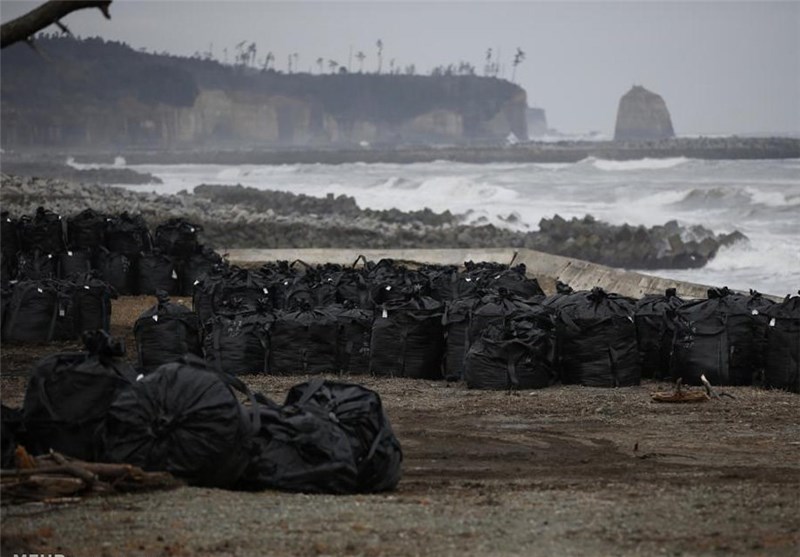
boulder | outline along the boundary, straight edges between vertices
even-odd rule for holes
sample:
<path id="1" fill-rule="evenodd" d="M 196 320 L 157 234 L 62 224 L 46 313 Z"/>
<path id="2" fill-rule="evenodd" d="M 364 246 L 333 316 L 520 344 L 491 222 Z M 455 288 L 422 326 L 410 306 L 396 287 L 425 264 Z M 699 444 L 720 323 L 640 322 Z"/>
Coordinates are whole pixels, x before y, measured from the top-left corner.
<path id="1" fill-rule="evenodd" d="M 661 140 L 671 138 L 675 136 L 669 112 L 663 98 L 659 95 L 637 85 L 632 87 L 620 100 L 617 116 L 615 135 L 615 141 Z"/>

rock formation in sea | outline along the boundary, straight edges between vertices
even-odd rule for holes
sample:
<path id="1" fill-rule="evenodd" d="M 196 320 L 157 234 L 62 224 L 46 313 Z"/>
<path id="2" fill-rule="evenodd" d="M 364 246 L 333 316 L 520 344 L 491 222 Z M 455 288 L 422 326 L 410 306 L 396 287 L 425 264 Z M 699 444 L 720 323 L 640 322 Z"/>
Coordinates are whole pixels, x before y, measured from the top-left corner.
<path id="1" fill-rule="evenodd" d="M 659 140 L 675 137 L 670 115 L 665 102 L 661 96 L 648 90 L 641 86 L 637 85 L 620 98 L 615 131 L 615 141 L 624 141 Z"/>

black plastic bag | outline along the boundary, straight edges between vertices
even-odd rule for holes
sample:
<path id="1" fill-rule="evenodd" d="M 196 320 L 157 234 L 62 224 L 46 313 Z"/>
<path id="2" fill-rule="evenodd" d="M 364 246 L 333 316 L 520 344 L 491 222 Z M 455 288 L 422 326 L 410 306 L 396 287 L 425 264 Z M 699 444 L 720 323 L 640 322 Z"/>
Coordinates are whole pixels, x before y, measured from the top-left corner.
<path id="1" fill-rule="evenodd" d="M 560 303 L 556 320 L 557 345 L 559 369 L 563 382 L 595 387 L 616 387 L 638 385 L 641 379 L 641 367 L 636 342 L 635 326 L 633 321 L 634 301 L 629 298 L 607 292 L 597 287 L 590 292 L 576 292 Z"/>
<path id="2" fill-rule="evenodd" d="M 188 356 L 179 361 L 164 365 L 121 390 L 111 404 L 101 434 L 103 459 L 109 462 L 128 463 L 150 471 L 166 471 L 196 486 L 229 488 L 234 486 L 250 462 L 253 435 L 259 429 L 257 405 L 250 407 L 257 411 L 249 411 L 239 402 L 234 390 L 250 396 L 252 405 L 256 402 L 245 385 L 235 377 L 210 370 L 200 358 Z"/>
<path id="3" fill-rule="evenodd" d="M 95 253 L 99 248 L 105 245 L 105 233 L 106 223 L 109 217 L 103 214 L 97 212 L 90 208 L 88 208 L 67 219 L 67 244 L 73 250 L 88 250 Z"/>
<path id="4" fill-rule="evenodd" d="M 137 293 L 136 255 L 130 256 L 120 253 L 113 253 L 104 248 L 100 248 L 96 255 L 95 267 L 99 278 L 110 284 L 120 295 L 131 295 Z"/>
<path id="5" fill-rule="evenodd" d="M 171 296 L 177 292 L 177 274 L 172 257 L 159 251 L 152 251 L 140 254 L 138 261 L 137 275 L 138 293 L 141 295 L 153 295 L 160 290 L 164 291 Z"/>
<path id="6" fill-rule="evenodd" d="M 70 250 L 58 255 L 58 277 L 63 279 L 70 278 L 77 275 L 84 275 L 92 270 L 92 253 L 87 250 L 74 251 Z"/>
<path id="7" fill-rule="evenodd" d="M 42 359 L 34 366 L 27 386 L 23 408 L 23 422 L 26 434 L 25 447 L 32 455 L 45 454 L 52 449 L 77 459 L 94 460 L 96 456 L 95 431 L 105 418 L 109 407 L 118 390 L 136 379 L 135 371 L 124 359 L 125 348 L 123 340 L 111 338 L 101 330 L 84 334 L 84 342 L 88 352 L 58 353 Z"/>
<path id="8" fill-rule="evenodd" d="M 800 394 L 800 296 L 787 297 L 781 304 L 773 305 L 765 310 L 766 315 L 769 320 L 767 325 L 764 355 L 764 387 L 783 389 Z"/>
<path id="9" fill-rule="evenodd" d="M 155 232 L 155 247 L 169 255 L 181 258 L 187 258 L 196 252 L 199 246 L 198 237 L 198 233 L 202 230 L 202 226 L 191 223 L 181 218 L 172 218 L 165 222 L 158 225 Z"/>
<path id="10" fill-rule="evenodd" d="M 311 374 L 336 372 L 338 368 L 338 329 L 335 315 L 327 310 L 320 308 L 312 309 L 307 306 L 301 310 L 279 312 L 270 332 L 270 374 Z"/>
<path id="11" fill-rule="evenodd" d="M 338 352 L 339 370 L 346 374 L 369 374 L 370 348 L 373 318 L 373 314 L 371 310 L 354 307 L 349 304 L 334 312 L 338 326 Z"/>
<path id="12" fill-rule="evenodd" d="M 552 330 L 540 328 L 523 317 L 508 322 L 489 326 L 471 346 L 465 358 L 464 371 L 464 378 L 468 388 L 496 390 L 539 389 L 547 387 L 554 383 L 557 377 L 553 363 Z"/>
<path id="13" fill-rule="evenodd" d="M 708 299 L 687 302 L 676 310 L 675 331 L 673 342 L 671 365 L 674 379 L 681 378 L 685 384 L 701 385 L 701 375 L 705 375 L 712 385 L 751 385 L 758 367 L 757 359 L 758 327 L 744 296 L 736 294 L 725 288 L 709 289 Z"/>
<path id="14" fill-rule="evenodd" d="M 95 277 L 91 272 L 80 277 L 75 277 L 74 289 L 72 294 L 74 311 L 75 311 L 74 326 L 78 333 L 86 331 L 98 330 L 110 331 L 112 305 L 111 300 L 118 297 L 117 293 L 111 285 Z"/>
<path id="15" fill-rule="evenodd" d="M 684 300 L 677 296 L 674 287 L 666 290 L 664 295 L 646 295 L 636 303 L 634 318 L 636 328 L 637 344 L 642 364 L 642 377 L 671 380 L 672 375 L 670 368 L 670 355 L 674 333 L 674 311 L 683 304 Z"/>
<path id="16" fill-rule="evenodd" d="M 208 274 L 214 272 L 215 268 L 225 268 L 226 264 L 221 255 L 216 252 L 212 249 L 207 247 L 201 247 L 197 252 L 180 261 L 177 266 L 178 281 L 179 283 L 178 290 L 181 296 L 193 296 L 195 285 L 198 281 Z"/>
<path id="17" fill-rule="evenodd" d="M 65 248 L 63 223 L 61 216 L 42 207 L 38 207 L 36 213 L 33 217 L 26 215 L 21 218 L 18 223 L 19 237 L 21 251 L 33 252 L 40 251 L 44 253 L 57 254 L 63 252 Z"/>
<path id="18" fill-rule="evenodd" d="M 267 373 L 269 359 L 269 328 L 274 319 L 271 315 L 262 315 L 255 313 L 240 313 L 231 315 L 219 314 L 210 319 L 205 325 L 204 351 L 207 362 L 216 369 L 234 375 L 244 374 Z"/>
<path id="19" fill-rule="evenodd" d="M 20 252 L 17 257 L 17 280 L 37 280 L 54 279 L 57 275 L 57 260 L 49 253 L 38 251 L 32 252 Z"/>
<path id="20" fill-rule="evenodd" d="M 15 342 L 49 342 L 55 338 L 59 316 L 60 294 L 55 281 L 22 281 L 15 285 L 8 301 L 8 306 L 5 310 L 3 329 L 3 340 Z"/>
<path id="21" fill-rule="evenodd" d="M 157 304 L 141 314 L 134 325 L 134 333 L 136 340 L 139 365 L 147 371 L 152 371 L 161 365 L 179 360 L 187 354 L 202 356 L 201 329 L 197 315 L 185 306 L 170 302 L 168 295 L 162 291 L 157 294 Z"/>
<path id="22" fill-rule="evenodd" d="M 285 405 L 315 406 L 335 417 L 342 429 L 346 432 L 358 470 L 356 490 L 360 492 L 377 492 L 395 489 L 400 479 L 403 455 L 400 443 L 392 429 L 378 393 L 362 386 L 354 384 L 326 381 L 317 379 L 291 388 L 285 401 Z"/>
<path id="23" fill-rule="evenodd" d="M 127 211 L 118 215 L 108 218 L 106 222 L 105 234 L 106 248 L 111 252 L 124 254 L 130 257 L 134 257 L 140 253 L 150 251 L 152 247 L 151 237 L 146 223 L 141 215 L 130 215 Z"/>
<path id="24" fill-rule="evenodd" d="M 315 405 L 303 404 L 291 404 L 282 406 L 261 397 L 256 410 L 259 414 L 260 430 L 254 439 L 254 454 L 238 486 L 244 489 L 274 489 L 297 492 L 316 493 L 351 494 L 357 491 L 359 478 L 358 467 L 348 435 L 333 413 Z"/>
<path id="25" fill-rule="evenodd" d="M 373 326 L 370 351 L 370 370 L 372 374 L 380 376 L 406 377 L 420 379 L 443 379 L 442 364 L 444 349 L 444 331 L 442 323 L 444 305 L 428 297 L 422 296 L 414 296 L 404 301 L 388 302 L 377 309 Z"/>
<path id="26" fill-rule="evenodd" d="M 468 348 L 469 322 L 472 311 L 479 302 L 479 298 L 462 298 L 451 301 L 447 304 L 443 319 L 443 323 L 445 335 L 445 358 L 444 367 L 445 379 L 449 381 L 458 381 L 463 377 L 464 363 Z"/>

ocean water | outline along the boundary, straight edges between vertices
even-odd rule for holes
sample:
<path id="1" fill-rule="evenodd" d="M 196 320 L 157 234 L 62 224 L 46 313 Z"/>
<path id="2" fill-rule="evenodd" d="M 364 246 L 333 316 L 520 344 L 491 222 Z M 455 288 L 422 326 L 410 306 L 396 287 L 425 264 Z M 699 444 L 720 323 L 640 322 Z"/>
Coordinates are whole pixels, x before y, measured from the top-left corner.
<path id="1" fill-rule="evenodd" d="M 612 161 L 589 158 L 575 164 L 468 164 L 443 161 L 417 164 L 267 165 L 131 165 L 132 169 L 152 173 L 165 181 L 161 186 L 125 186 L 135 190 L 150 189 L 164 194 L 193 189 L 198 184 L 233 184 L 319 196 L 343 194 L 354 197 L 362 208 L 412 210 L 425 208 L 466 214 L 470 223 L 488 223 L 520 230 L 537 230 L 539 219 L 557 214 L 567 218 L 589 214 L 610 223 L 654 226 L 674 219 L 685 225 L 700 224 L 718 233 L 740 230 L 750 241 L 722 249 L 712 261 L 702 269 L 646 271 L 651 274 L 712 285 L 743 289 L 754 288 L 765 293 L 782 296 L 800 290 L 800 160 L 710 161 L 681 158 Z"/>

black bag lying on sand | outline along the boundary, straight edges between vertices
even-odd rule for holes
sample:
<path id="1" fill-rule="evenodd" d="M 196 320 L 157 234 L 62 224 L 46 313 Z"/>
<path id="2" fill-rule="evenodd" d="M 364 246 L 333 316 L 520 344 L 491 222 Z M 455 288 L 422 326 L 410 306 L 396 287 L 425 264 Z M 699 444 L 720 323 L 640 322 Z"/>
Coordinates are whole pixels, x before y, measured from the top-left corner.
<path id="1" fill-rule="evenodd" d="M 136 256 L 130 256 L 120 253 L 109 252 L 105 247 L 99 247 L 95 257 L 95 268 L 100 278 L 108 283 L 121 295 L 131 295 L 137 292 Z"/>
<path id="2" fill-rule="evenodd" d="M 249 395 L 254 408 L 258 407 L 252 394 L 240 380 L 228 374 L 214 372 L 200 359 L 189 355 L 179 361 L 162 366 L 154 372 L 137 380 L 120 391 L 109 408 L 105 424 L 100 433 L 102 458 L 107 462 L 127 463 L 152 471 L 166 471 L 186 480 L 190 485 L 229 488 L 237 482 L 250 461 L 253 435 L 258 429 L 259 413 L 247 410 L 236 397 L 234 390 Z"/>
<path id="3" fill-rule="evenodd" d="M 381 398 L 377 392 L 355 384 L 326 381 L 317 379 L 291 388 L 284 404 L 308 407 L 315 406 L 335 417 L 342 429 L 346 432 L 357 466 L 358 472 L 356 490 L 360 492 L 376 492 L 394 489 L 401 478 L 402 451 L 400 443 L 393 431 L 383 408 Z"/>
<path id="4" fill-rule="evenodd" d="M 141 314 L 133 326 L 139 360 L 139 365 L 147 371 L 151 371 L 163 364 L 176 361 L 187 353 L 202 357 L 201 328 L 197 315 L 185 306 L 170 302 L 169 297 L 161 290 L 157 295 L 157 304 Z"/>
<path id="5" fill-rule="evenodd" d="M 311 309 L 307 306 L 300 310 L 279 312 L 270 332 L 270 374 L 306 374 L 330 373 L 338 371 L 338 332 L 335 314 L 323 308 Z"/>
<path id="6" fill-rule="evenodd" d="M 178 281 L 178 277 L 174 261 L 170 256 L 159 251 L 150 251 L 152 252 L 139 254 L 137 269 L 137 277 L 138 293 L 141 295 L 153 295 L 161 289 L 170 295 L 177 294 Z"/>
<path id="7" fill-rule="evenodd" d="M 270 315 L 248 312 L 228 315 L 220 314 L 213 317 L 205 324 L 206 332 L 204 343 L 205 358 L 215 369 L 236 375 L 243 374 L 268 373 L 269 335 L 268 330 L 274 318 Z"/>
<path id="8" fill-rule="evenodd" d="M 102 331 L 86 332 L 83 337 L 87 352 L 53 354 L 40 360 L 33 369 L 26 390 L 23 408 L 23 421 L 25 432 L 25 446 L 32 455 L 45 454 L 51 449 L 72 457 L 85 460 L 93 460 L 96 456 L 94 437 L 95 431 L 103 421 L 114 397 L 120 388 L 135 380 L 135 371 L 124 359 L 125 347 L 122 339 L 114 339 Z"/>
<path id="9" fill-rule="evenodd" d="M 55 281 L 24 281 L 15 285 L 11 293 L 7 309 L 5 307 L 2 334 L 3 340 L 15 342 L 49 342 L 56 338 L 56 330 L 58 326 L 60 306 L 63 311 L 63 297 Z"/>
<path id="10" fill-rule="evenodd" d="M 358 465 L 346 432 L 330 412 L 315 405 L 295 404 L 281 406 L 260 396 L 256 410 L 260 420 L 260 429 L 254 440 L 253 456 L 237 487 L 252 490 L 269 488 L 297 492 L 347 494 L 356 492 L 358 484 Z"/>
<path id="11" fill-rule="evenodd" d="M 335 313 L 339 329 L 338 336 L 338 356 L 340 372 L 346 374 L 369 374 L 370 348 L 373 314 L 372 310 L 355 307 L 348 301 L 345 307 Z"/>

